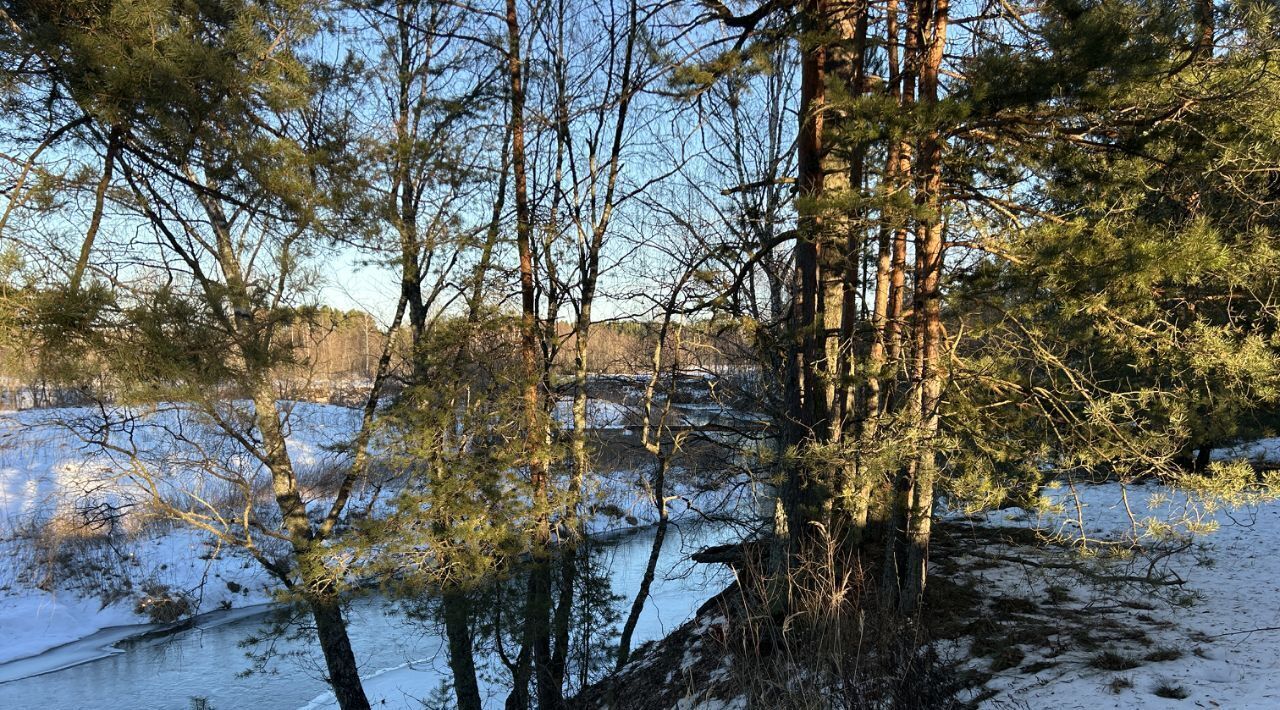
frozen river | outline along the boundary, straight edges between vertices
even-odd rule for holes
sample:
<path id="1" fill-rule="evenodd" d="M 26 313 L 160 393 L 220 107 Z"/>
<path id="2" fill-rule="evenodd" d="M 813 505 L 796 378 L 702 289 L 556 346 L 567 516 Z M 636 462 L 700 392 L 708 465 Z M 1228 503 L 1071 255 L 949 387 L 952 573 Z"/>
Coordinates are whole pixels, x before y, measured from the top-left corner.
<path id="1" fill-rule="evenodd" d="M 18 678 L 0 683 L 0 708 L 51 710 L 102 710 L 187 709 L 203 698 L 211 709 L 328 707 L 332 703 L 321 675 L 322 664 L 315 642 L 309 634 L 287 634 L 253 645 L 245 640 L 262 636 L 276 614 L 264 608 L 206 615 L 192 629 L 153 638 L 133 638 L 148 627 L 119 627 L 33 657 L 0 665 L 0 679 Z M 409 619 L 399 604 L 375 596 L 355 600 L 350 609 L 350 634 L 368 686 L 376 686 L 392 707 L 423 707 L 419 701 L 449 678 L 444 640 L 437 624 Z M 660 637 L 689 618 L 701 603 L 728 584 L 728 572 L 722 568 L 689 564 L 685 558 L 690 550 L 724 541 L 730 532 L 709 524 L 673 526 L 663 546 L 657 575 L 632 645 Z M 654 529 L 645 529 L 598 543 L 613 591 L 624 598 L 619 606 L 624 615 L 634 597 L 653 542 Z M 277 656 L 264 673 L 244 674 L 253 665 L 246 652 L 265 650 L 269 644 Z M 489 706 L 500 707 L 506 694 L 499 677 L 484 680 Z"/>

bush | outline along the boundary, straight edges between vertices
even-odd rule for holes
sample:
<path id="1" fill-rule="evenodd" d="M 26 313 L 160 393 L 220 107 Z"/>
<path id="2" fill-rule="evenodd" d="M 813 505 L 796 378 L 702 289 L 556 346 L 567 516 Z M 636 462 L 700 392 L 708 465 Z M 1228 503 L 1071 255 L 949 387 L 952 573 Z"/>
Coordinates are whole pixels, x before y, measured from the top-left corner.
<path id="1" fill-rule="evenodd" d="M 1188 697 L 1189 693 L 1184 687 L 1167 682 L 1164 682 L 1154 689 L 1154 694 L 1160 697 L 1164 698 L 1181 700 Z"/>
<path id="2" fill-rule="evenodd" d="M 144 587 L 143 594 L 135 604 L 135 613 L 146 614 L 152 623 L 167 624 L 175 622 L 190 615 L 193 611 L 192 597 L 183 592 L 173 590 L 166 585 L 153 583 Z"/>
<path id="3" fill-rule="evenodd" d="M 87 595 L 95 595 L 113 586 L 125 562 L 117 550 L 117 540 L 79 525 L 65 515 L 55 515 L 44 519 L 31 521 L 16 536 L 14 563 L 19 576 L 35 587 L 47 591 L 63 588 L 73 589 Z"/>
<path id="4" fill-rule="evenodd" d="M 1129 656 L 1111 651 L 1106 651 L 1095 656 L 1090 660 L 1089 665 L 1100 670 L 1119 671 L 1128 670 L 1140 666 L 1141 662 L 1134 658 Z"/>

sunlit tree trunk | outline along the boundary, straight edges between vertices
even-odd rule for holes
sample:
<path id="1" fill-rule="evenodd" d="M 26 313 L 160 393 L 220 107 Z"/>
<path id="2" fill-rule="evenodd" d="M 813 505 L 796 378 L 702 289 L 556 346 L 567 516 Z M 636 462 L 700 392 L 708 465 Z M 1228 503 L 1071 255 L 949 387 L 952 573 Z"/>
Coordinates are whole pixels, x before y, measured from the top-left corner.
<path id="1" fill-rule="evenodd" d="M 922 214 L 917 226 L 916 247 L 915 313 L 917 353 L 919 450 L 910 491 L 908 519 L 908 551 L 903 572 L 899 609 L 906 613 L 914 611 L 919 604 L 925 585 L 934 501 L 934 490 L 938 468 L 936 440 L 939 429 L 943 384 L 943 337 L 941 289 L 944 260 L 944 242 L 941 191 L 943 138 L 937 128 L 931 128 L 922 139 L 917 163 L 917 202 Z M 937 104 L 939 97 L 939 80 L 946 41 L 949 0 L 935 0 L 920 15 L 923 59 L 920 72 L 920 102 L 926 109 Z"/>
<path id="2" fill-rule="evenodd" d="M 507 700 L 508 708 L 528 708 L 528 686 L 535 670 L 540 707 L 556 707 L 560 689 L 553 685 L 550 675 L 551 652 L 550 633 L 551 590 L 549 489 L 545 426 L 543 421 L 542 366 L 538 342 L 540 338 L 535 287 L 532 223 L 527 179 L 524 69 L 521 52 L 521 18 L 516 0 L 506 0 L 508 98 L 510 106 L 511 167 L 513 182 L 521 305 L 521 334 L 520 345 L 524 384 L 525 462 L 529 478 L 533 521 L 530 544 L 532 563 L 529 571 L 522 645 L 514 673 L 512 691 Z"/>

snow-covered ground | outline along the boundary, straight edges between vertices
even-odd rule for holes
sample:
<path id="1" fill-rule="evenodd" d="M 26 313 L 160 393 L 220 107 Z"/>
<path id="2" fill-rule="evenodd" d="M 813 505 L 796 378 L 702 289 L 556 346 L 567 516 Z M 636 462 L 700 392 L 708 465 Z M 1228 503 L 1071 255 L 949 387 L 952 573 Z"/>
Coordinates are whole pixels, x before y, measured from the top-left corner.
<path id="1" fill-rule="evenodd" d="M 148 519 L 143 476 L 126 462 L 127 457 L 87 444 L 76 432 L 87 434 L 95 416 L 94 409 L 64 408 L 0 414 L 0 632 L 0 663 L 31 656 L 114 627 L 149 624 L 149 616 L 136 610 L 139 598 L 161 589 L 187 596 L 191 614 L 256 605 L 269 601 L 275 586 L 261 566 L 237 550 L 215 545 L 209 535 Z M 195 416 L 176 407 L 142 414 L 131 430 L 119 429 L 110 438 L 116 446 L 136 447 L 150 464 L 148 473 L 164 477 L 157 484 L 166 491 L 209 493 L 212 484 L 184 462 L 194 460 L 198 445 L 218 458 L 217 441 Z M 290 453 L 300 470 L 315 470 L 333 456 L 327 448 L 349 438 L 359 418 L 355 411 L 326 405 L 296 404 L 290 412 Z M 123 515 L 114 523 L 106 523 L 93 514 L 111 506 Z M 253 481 L 264 475 L 254 467 L 242 466 L 242 474 Z M 87 519 L 102 525 L 85 533 L 75 529 Z M 235 452 L 220 457 L 224 464 L 237 465 Z M 174 431 L 190 439 L 186 444 L 174 443 Z M 118 534 L 108 534 L 110 525 L 116 525 Z"/>
<path id="2" fill-rule="evenodd" d="M 1219 508 L 1201 516 L 1193 512 L 1194 527 L 1217 528 L 1195 536 L 1193 545 L 1156 566 L 1155 573 L 1175 575 L 1186 582 L 1180 585 L 1122 584 L 1092 576 L 1027 564 L 1001 564 L 971 573 L 979 589 L 997 590 L 999 596 L 1035 601 L 1057 632 L 1018 647 L 1025 655 L 1011 668 L 997 671 L 984 688 L 997 692 L 982 705 L 992 708 L 1052 707 L 1065 709 L 1198 707 L 1251 708 L 1280 707 L 1280 528 L 1280 502 L 1261 502 L 1235 509 Z M 1115 539 L 1129 533 L 1136 518 L 1140 527 L 1167 522 L 1176 526 L 1188 521 L 1187 498 L 1157 484 L 1122 487 L 1118 483 L 1076 487 L 1090 539 Z M 1079 534 L 1074 495 L 1065 487 L 1052 491 L 1051 498 L 1066 505 L 1061 512 L 1038 515 L 1016 509 L 987 515 L 987 523 L 1010 526 L 1032 526 L 1073 537 Z M 1131 562 L 1110 562 L 1091 568 L 1100 574 L 1143 576 L 1149 566 L 1138 556 Z M 1276 451 L 1280 440 L 1257 443 L 1253 450 Z M 971 659 L 967 667 L 983 669 L 992 663 L 987 659 Z M 1040 562 L 1046 562 L 1063 551 L 1047 551 Z M 1048 603 L 1056 594 L 1061 603 Z"/>
<path id="3" fill-rule="evenodd" d="M 138 611 L 138 600 L 161 589 L 187 598 L 191 615 L 260 605 L 270 601 L 278 586 L 259 564 L 239 549 L 216 545 L 209 534 L 155 520 L 148 513 L 149 483 L 171 496 L 193 494 L 203 500 L 215 499 L 224 483 L 200 468 L 200 461 L 217 460 L 222 477 L 242 477 L 254 486 L 266 485 L 266 473 L 195 414 L 179 406 L 165 405 L 145 411 L 113 412 L 110 419 L 125 422 L 112 430 L 109 440 L 148 464 L 140 471 L 132 457 L 84 441 L 95 437 L 102 413 L 87 407 L 0 412 L 0 665 L 81 640 L 88 641 L 41 661 L 41 667 L 11 664 L 0 670 L 0 681 L 49 670 L 71 661 L 100 657 L 117 637 L 152 629 L 148 615 Z M 337 462 L 333 448 L 350 440 L 359 424 L 359 411 L 333 405 L 286 403 L 290 455 L 302 478 Z M 602 533 L 651 524 L 657 514 L 643 490 L 643 475 L 634 471 L 613 471 L 591 496 L 604 511 L 587 522 L 591 533 Z M 669 503 L 675 520 L 724 504 L 724 493 L 697 491 L 672 472 L 668 489 L 681 495 Z M 592 399 L 588 415 L 594 428 L 620 428 L 625 411 L 620 405 Z M 86 533 L 77 529 L 99 511 L 118 511 L 122 517 Z M 327 502 L 303 486 L 313 505 Z"/>
<path id="4" fill-rule="evenodd" d="M 1067 486 L 1048 492 L 1061 508 L 1042 512 L 1013 509 L 987 514 L 984 524 L 1038 529 L 1075 539 L 1081 532 L 1075 517 L 1082 512 L 1088 539 L 1105 541 L 1138 530 L 1161 530 L 1164 523 L 1190 521 L 1197 532 L 1193 546 L 1164 560 L 1156 572 L 1177 574 L 1186 583 L 1154 587 L 1110 582 L 1031 561 L 970 565 L 971 582 L 998 597 L 1028 600 L 1057 630 L 1044 640 L 1020 644 L 1017 663 L 994 672 L 982 690 L 995 693 L 982 702 L 988 707 L 1128 708 L 1133 707 L 1280 707 L 1280 514 L 1280 503 L 1265 502 L 1188 517 L 1187 499 L 1163 485 L 1078 485 L 1079 510 Z M 85 426 L 95 418 L 92 410 L 66 408 L 0 414 L 0 683 L 99 657 L 116 641 L 153 627 L 135 604 L 152 590 L 174 590 L 190 596 L 190 612 L 216 616 L 270 602 L 274 586 L 258 564 L 236 550 L 214 546 L 204 533 L 145 520 L 147 495 L 125 458 L 87 445 L 66 426 Z M 174 406 L 141 416 L 111 434 L 114 444 L 137 448 L 175 490 L 202 490 L 202 477 L 190 464 L 222 446 L 199 421 Z M 359 418 L 355 411 L 330 405 L 292 404 L 289 430 L 291 454 L 301 471 L 316 471 L 333 462 L 333 447 L 350 439 Z M 656 516 L 638 471 L 606 472 L 594 495 L 613 512 L 590 521 L 592 532 L 646 525 Z M 442 678 L 437 663 L 370 670 L 369 693 L 394 707 L 433 691 Z M 72 522 L 106 504 L 125 511 L 119 536 L 78 536 L 63 529 L 55 545 L 47 535 L 64 518 Z M 671 472 L 673 518 L 692 518 L 725 502 L 723 491 L 701 491 L 677 469 Z M 1280 438 L 1217 452 L 1216 459 L 1252 458 L 1273 461 L 1280 457 Z M 621 427 L 623 406 L 594 401 L 590 421 L 597 428 Z M 987 540 L 969 551 L 974 561 L 1029 554 L 1026 549 L 1006 549 Z M 229 448 L 218 460 L 251 480 L 262 473 Z M 1146 574 L 1137 559 L 1086 568 L 1113 574 Z M 672 587 L 674 607 L 688 608 L 693 598 L 716 590 Z M 1106 628 L 1092 643 L 1079 643 L 1100 620 Z M 991 657 L 966 660 L 972 669 L 991 670 Z M 1047 550 L 1039 563 L 1060 562 L 1063 550 Z M 321 695 L 309 707 L 326 707 L 332 700 Z M 1099 662 L 1106 651 L 1121 657 Z"/>
<path id="5" fill-rule="evenodd" d="M 595 399 L 589 399 L 587 403 L 586 420 L 589 429 L 622 429 L 637 418 L 637 410 L 633 408 L 607 400 Z M 572 400 L 567 398 L 556 401 L 554 416 L 559 425 L 566 429 L 573 429 L 573 423 Z"/>

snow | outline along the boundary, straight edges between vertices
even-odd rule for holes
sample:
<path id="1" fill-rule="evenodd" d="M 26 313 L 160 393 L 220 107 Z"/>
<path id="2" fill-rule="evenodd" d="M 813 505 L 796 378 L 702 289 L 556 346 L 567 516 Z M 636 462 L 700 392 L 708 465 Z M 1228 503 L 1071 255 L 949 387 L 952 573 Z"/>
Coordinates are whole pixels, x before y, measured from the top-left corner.
<path id="1" fill-rule="evenodd" d="M 589 429 L 603 429 L 610 430 L 625 429 L 628 423 L 639 416 L 638 410 L 609 400 L 590 398 L 587 402 L 587 423 Z M 573 429 L 572 399 L 561 399 L 556 402 L 555 411 L 555 419 L 563 428 Z"/>
<path id="2" fill-rule="evenodd" d="M 28 592 L 0 596 L 0 626 L 4 631 L 4 640 L 0 647 L 0 675 L 0 682 L 57 669 L 95 658 L 109 652 L 110 645 L 138 631 L 139 616 L 121 605 L 102 606 L 97 600 L 71 594 L 61 595 Z M 79 640 L 93 638 L 98 630 L 113 626 L 131 629 L 121 635 L 109 635 L 94 640 L 87 654 L 80 647 L 71 655 L 61 657 L 58 661 L 35 666 L 12 664 L 6 662 L 31 656 Z"/>
<path id="3" fill-rule="evenodd" d="M 130 473 L 128 457 L 112 454 L 83 441 L 103 417 L 96 409 L 72 407 L 0 413 L 0 682 L 55 670 L 116 653 L 115 642 L 158 628 L 134 608 L 144 586 L 158 586 L 189 594 L 198 623 L 236 609 L 257 608 L 271 601 L 278 587 L 261 566 L 238 549 L 214 546 L 206 533 L 147 519 L 145 480 Z M 205 491 L 209 477 L 190 463 L 210 455 L 222 463 L 222 472 L 261 482 L 266 474 L 195 413 L 179 405 L 160 405 L 150 409 L 110 411 L 112 419 L 129 419 L 131 425 L 113 430 L 111 443 L 141 453 L 164 491 Z M 36 573 L 43 568 L 38 534 L 61 516 L 75 517 L 87 504 L 104 503 L 119 506 L 133 504 L 120 523 L 121 534 L 66 542 L 82 578 L 39 585 Z M 325 466 L 336 456 L 331 448 L 350 439 L 359 423 L 359 412 L 339 406 L 285 402 L 290 454 L 300 472 Z M 622 518 L 599 513 L 587 522 L 591 534 L 613 534 L 657 521 L 653 505 L 640 490 L 641 471 L 621 471 L 608 474 L 598 496 L 625 511 Z M 373 681 L 373 689 L 386 685 L 392 705 L 404 702 L 396 677 L 408 674 L 415 688 L 438 685 L 446 669 L 438 658 L 434 664 L 419 662 L 380 671 Z M 671 472 L 671 490 L 680 495 L 670 503 L 673 521 L 694 518 L 696 510 L 708 510 L 725 503 L 724 493 L 701 491 L 680 482 L 678 472 Z M 593 427 L 621 427 L 625 407 L 594 399 L 589 411 Z M 701 589 L 667 601 L 681 621 L 702 599 Z M 658 615 L 656 624 L 636 631 L 639 640 L 646 631 L 651 639 L 665 630 Z"/>
<path id="4" fill-rule="evenodd" d="M 128 625 L 110 626 L 83 637 L 75 639 L 41 653 L 25 656 L 0 665 L 0 683 L 53 672 L 122 652 L 115 644 L 148 632 L 161 632 L 171 629 L 176 625 L 135 624 L 133 618 L 127 618 Z M 210 612 L 191 619 L 194 628 L 205 629 L 263 613 L 269 605 L 261 604 L 233 609 Z M 41 633 L 48 635 L 61 633 L 64 628 L 71 629 L 90 625 L 84 620 L 47 618 L 48 623 L 42 623 Z M 91 621 L 98 624 L 108 618 L 99 612 Z M 18 637 L 23 635 L 18 628 Z"/>
<path id="5" fill-rule="evenodd" d="M 119 543 L 118 549 L 129 561 L 113 571 L 119 578 L 102 580 L 108 589 L 129 581 L 127 589 L 138 593 L 146 585 L 158 585 L 192 595 L 192 612 L 201 614 L 223 609 L 260 605 L 270 601 L 275 585 L 258 563 L 226 549 L 216 553 L 197 532 L 181 529 Z M 20 569 L 11 561 L 2 568 L 5 576 L 0 585 L 0 629 L 5 630 L 0 655 L 0 683 L 14 672 L 7 662 L 35 655 L 93 635 L 111 627 L 128 627 L 133 630 L 120 638 L 154 629 L 146 615 L 135 612 L 136 597 L 133 593 L 109 604 L 83 588 L 56 587 L 48 590 L 27 586 L 19 577 Z M 12 555 L 18 541 L 0 542 L 0 549 Z M 93 658 L 110 652 L 101 648 Z M 238 586 L 234 593 L 229 582 Z"/>
<path id="6" fill-rule="evenodd" d="M 128 626 L 125 636 L 153 629 L 146 615 L 135 612 L 135 604 L 146 586 L 163 587 L 190 595 L 193 613 L 260 605 L 270 600 L 276 587 L 261 566 L 238 550 L 216 547 L 204 533 L 146 520 L 143 482 L 120 457 L 84 442 L 78 433 L 88 433 L 102 415 L 92 408 L 56 408 L 0 414 L 0 631 L 0 679 L 16 677 L 23 667 L 8 663 L 83 639 L 119 639 L 103 630 Z M 112 443 L 138 450 L 155 469 L 158 486 L 167 491 L 205 491 L 207 483 L 199 472 L 183 463 L 194 458 L 193 448 L 200 445 L 251 480 L 265 474 L 237 459 L 195 413 L 180 407 L 164 405 L 152 409 L 112 412 L 112 419 L 135 416 L 131 429 L 113 430 Z M 321 466 L 332 456 L 329 447 L 350 437 L 360 415 L 342 407 L 298 403 L 288 405 L 289 451 L 300 471 Z M 133 505 L 119 523 L 124 535 L 78 537 L 73 534 L 55 544 L 40 541 L 41 532 L 60 516 L 74 516 L 86 507 L 103 503 L 119 506 Z M 114 641 L 106 640 L 96 646 L 79 646 L 49 662 L 65 665 L 103 656 Z M 57 563 L 44 558 L 51 554 L 70 555 L 79 572 L 74 578 L 38 583 Z M 171 433 L 180 432 L 191 440 L 185 446 L 175 443 Z"/>
<path id="7" fill-rule="evenodd" d="M 1243 459 L 1255 461 L 1280 462 L 1280 437 L 1272 437 L 1244 443 L 1229 447 L 1215 450 L 1211 453 L 1211 459 L 1221 461 Z"/>
<path id="8" fill-rule="evenodd" d="M 248 461 L 243 450 L 214 429 L 202 414 L 180 405 L 166 404 L 141 409 L 113 408 L 103 412 L 94 408 L 59 408 L 0 413 L 0 538 L 11 536 L 58 513 L 72 512 L 75 508 L 104 503 L 121 506 L 146 500 L 145 478 L 125 455 L 85 441 L 97 438 L 104 421 L 111 421 L 109 443 L 135 453 L 163 493 L 190 492 L 206 493 L 210 477 L 199 469 L 199 461 L 216 461 L 220 474 L 259 482 L 266 475 L 259 463 Z M 359 423 L 359 412 L 342 407 L 304 403 L 285 403 L 285 422 L 291 458 L 300 471 L 313 470 L 334 459 L 333 446 L 349 441 Z"/>
<path id="9" fill-rule="evenodd" d="M 122 475 L 122 460 L 84 445 L 65 425 L 91 423 L 95 409 L 65 408 L 0 413 L 0 682 L 56 670 L 118 652 L 112 645 L 125 638 L 156 628 L 134 606 L 142 586 L 159 585 L 191 594 L 198 624 L 211 624 L 259 609 L 272 599 L 273 585 L 261 566 L 235 550 L 214 548 L 202 533 L 127 517 L 110 551 L 84 541 L 74 552 L 99 566 L 86 572 L 92 582 L 37 584 L 31 534 L 57 516 L 75 514 L 89 504 L 125 505 L 146 500 L 135 476 Z M 1280 707 L 1280 582 L 1280 503 L 1270 502 L 1243 509 L 1216 509 L 1194 522 L 1218 529 L 1195 537 L 1195 546 L 1166 560 L 1169 569 L 1187 581 L 1161 597 L 1142 587 L 1104 588 L 1079 575 L 999 565 L 975 572 L 982 586 L 1012 596 L 1040 599 L 1050 585 L 1066 586 L 1081 613 L 1122 614 L 1149 638 L 1113 649 L 1139 657 L 1153 649 L 1178 649 L 1183 655 L 1117 672 L 1091 667 L 1092 651 L 1070 648 L 1050 656 L 1032 648 L 1020 666 L 1052 661 L 1054 666 L 1032 673 L 1013 668 L 995 673 L 985 687 L 996 694 L 981 703 L 990 709 L 1014 706 L 1078 708 Z M 131 432 L 115 430 L 113 441 L 126 441 L 154 461 L 174 490 L 198 486 L 197 473 L 188 466 L 191 444 L 226 453 L 225 465 L 251 479 L 262 473 L 210 435 L 208 427 L 180 407 L 167 406 L 140 413 Z M 1089 539 L 1117 538 L 1136 526 L 1185 519 L 1189 499 L 1162 485 L 1078 485 Z M 329 405 L 291 404 L 290 451 L 298 467 L 319 468 L 333 460 L 332 446 L 348 440 L 358 424 L 358 411 Z M 395 666 L 369 670 L 366 687 L 375 706 L 406 707 L 435 693 L 448 678 L 442 652 Z M 642 471 L 607 471 L 595 496 L 623 512 L 623 519 L 597 516 L 588 523 L 592 534 L 652 523 L 657 515 L 643 491 Z M 684 618 L 706 597 L 707 581 L 690 580 L 656 591 L 636 638 L 656 638 Z M 674 469 L 669 480 L 673 521 L 696 519 L 699 512 L 731 503 L 724 492 L 739 485 L 704 491 Z M 1074 503 L 1048 512 L 1009 510 L 987 514 L 987 523 L 1031 527 L 1078 538 Z M 1269 439 L 1215 452 L 1215 459 L 1280 459 L 1280 439 Z M 630 413 L 623 405 L 592 399 L 588 416 L 594 428 L 623 428 Z M 1185 689 L 1188 699 L 1161 698 L 1153 692 L 1162 686 Z M 321 695 L 305 706 L 310 710 L 333 707 L 332 696 Z M 118 590 L 113 601 L 89 590 L 92 585 Z M 500 701 L 501 689 L 488 682 L 484 689 L 493 702 Z M 624 574 L 614 581 L 616 590 L 635 589 Z M 1064 503 L 1071 489 L 1050 491 L 1055 503 Z M 182 431 L 190 443 L 174 444 L 173 431 Z M 969 666 L 985 668 L 987 659 L 970 659 Z M 568 417 L 567 401 L 556 412 Z"/>
<path id="10" fill-rule="evenodd" d="M 1019 673 L 1017 668 L 997 673 L 986 688 L 999 691 L 983 707 L 1054 707 L 1062 709 L 1220 707 L 1227 708 L 1280 707 L 1280 555 L 1280 503 L 1272 501 L 1239 510 L 1219 509 L 1201 521 L 1218 525 L 1218 530 L 1196 537 L 1196 546 L 1169 559 L 1169 570 L 1187 581 L 1162 598 L 1152 587 L 1100 588 L 1079 577 L 1000 567 L 979 573 L 983 583 L 1001 588 L 1002 593 L 1036 599 L 1049 583 L 1067 587 L 1081 610 L 1107 611 L 1146 634 L 1147 639 L 1112 643 L 1094 651 L 1068 650 L 1050 659 L 1030 652 L 1021 666 L 1048 659 L 1057 665 L 1034 674 Z M 1119 483 L 1077 487 L 1091 537 L 1124 535 L 1132 526 Z M 1184 517 L 1187 499 L 1161 485 L 1140 485 L 1127 489 L 1129 505 L 1139 517 L 1172 522 Z M 1175 650 L 1183 654 L 1177 659 L 1145 662 L 1132 669 L 1115 671 L 1093 668 L 1088 661 L 1100 651 L 1112 651 L 1140 659 L 1154 649 Z M 1005 525 L 1034 525 L 1050 531 L 1072 529 L 1064 515 L 1029 516 L 1016 510 L 989 515 L 990 522 Z M 1160 688 L 1185 690 L 1187 699 L 1164 698 L 1154 694 Z M 1053 496 L 1060 501 L 1070 493 L 1064 487 Z M 1260 443 L 1273 451 L 1276 441 Z M 1073 504 L 1066 507 L 1072 517 L 1075 513 Z"/>

